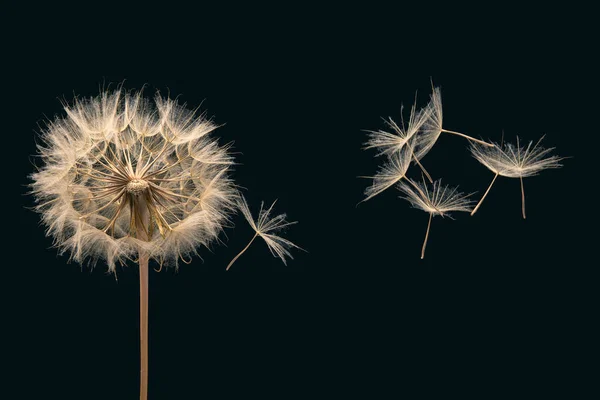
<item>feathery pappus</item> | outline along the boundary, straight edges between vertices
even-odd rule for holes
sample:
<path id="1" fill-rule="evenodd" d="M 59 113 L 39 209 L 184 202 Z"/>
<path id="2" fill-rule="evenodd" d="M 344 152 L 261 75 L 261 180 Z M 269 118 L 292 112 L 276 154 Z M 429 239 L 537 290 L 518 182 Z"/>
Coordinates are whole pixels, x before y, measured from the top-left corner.
<path id="1" fill-rule="evenodd" d="M 516 139 L 516 145 L 509 143 L 505 143 L 497 144 L 493 147 L 484 147 L 476 143 L 472 143 L 470 149 L 474 158 L 495 174 L 493 179 L 486 191 L 470 215 L 474 215 L 491 189 L 497 177 L 501 176 L 520 179 L 522 200 L 522 215 L 524 220 L 526 218 L 525 205 L 525 196 L 523 178 L 537 175 L 541 171 L 545 169 L 558 168 L 562 166 L 559 162 L 563 159 L 556 155 L 548 155 L 555 148 L 544 148 L 539 145 L 545 136 L 542 136 L 534 145 L 532 140 L 526 147 L 521 146 L 519 138 Z"/>
<path id="2" fill-rule="evenodd" d="M 447 185 L 442 185 L 441 180 L 435 181 L 431 188 L 425 183 L 415 182 L 409 179 L 407 181 L 398 183 L 398 189 L 406 195 L 401 197 L 410 202 L 413 207 L 429 213 L 429 220 L 420 258 L 424 258 L 432 218 L 437 215 L 444 217 L 455 211 L 467 212 L 471 211 L 471 206 L 472 202 L 468 195 L 458 192 L 458 187 L 451 187 Z"/>
<path id="3" fill-rule="evenodd" d="M 274 257 L 279 257 L 286 266 L 286 257 L 293 258 L 290 252 L 292 248 L 302 249 L 290 241 L 280 236 L 279 232 L 286 227 L 297 223 L 297 221 L 290 222 L 286 221 L 286 214 L 280 214 L 272 217 L 271 212 L 276 202 L 275 200 L 269 208 L 265 208 L 262 202 L 259 212 L 258 217 L 255 221 L 244 197 L 240 194 L 238 206 L 247 221 L 255 233 L 250 241 L 232 260 L 226 268 L 228 271 L 233 264 L 250 246 L 257 237 L 261 237 L 264 240 Z"/>
<path id="4" fill-rule="evenodd" d="M 393 130 L 393 133 L 381 130 L 375 131 L 369 131 L 369 139 L 365 144 L 364 149 L 377 149 L 379 153 L 376 156 L 385 155 L 387 159 L 374 176 L 361 176 L 365 178 L 373 179 L 372 185 L 366 188 L 364 192 L 366 197 L 360 202 L 367 201 L 392 186 L 400 180 L 405 177 L 411 162 L 414 161 L 421 169 L 427 178 L 432 182 L 431 177 L 419 161 L 419 157 L 415 154 L 414 149 L 416 143 L 419 130 L 428 118 L 427 114 L 428 110 L 416 111 L 416 101 L 411 108 L 409 121 L 406 127 L 402 117 L 402 127 L 390 118 L 384 122 Z M 402 116 L 403 107 L 401 107 L 401 114 Z"/>

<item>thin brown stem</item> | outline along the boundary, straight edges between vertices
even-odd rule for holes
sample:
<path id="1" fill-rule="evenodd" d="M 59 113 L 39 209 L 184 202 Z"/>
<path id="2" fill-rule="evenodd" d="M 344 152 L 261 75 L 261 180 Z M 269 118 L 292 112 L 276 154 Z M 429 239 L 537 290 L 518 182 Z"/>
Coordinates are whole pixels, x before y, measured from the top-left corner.
<path id="1" fill-rule="evenodd" d="M 139 258 L 140 301 L 140 400 L 147 400 L 148 386 L 148 297 L 148 264 L 149 260 L 147 255 L 140 253 Z"/>
<path id="2" fill-rule="evenodd" d="M 429 232 L 430 230 L 430 226 L 433 215 L 431 212 L 429 215 L 429 219 L 426 233 L 424 241 L 422 248 L 421 259 L 424 259 L 425 251 L 428 239 Z"/>
<path id="3" fill-rule="evenodd" d="M 258 232 L 257 232 L 246 246 L 245 248 L 241 250 L 241 252 L 236 255 L 229 264 L 226 268 L 226 270 L 230 270 L 229 269 L 236 260 L 249 248 L 252 243 L 256 238 L 258 236 Z"/>
<path id="4" fill-rule="evenodd" d="M 440 131 L 444 132 L 460 136 L 469 140 L 485 145 L 490 147 L 494 147 L 494 144 L 486 142 L 458 132 L 443 129 Z"/>
<path id="5" fill-rule="evenodd" d="M 417 164 L 421 169 L 425 176 L 426 176 L 430 183 L 433 183 L 433 180 L 429 173 L 427 171 L 417 158 L 414 155 L 413 157 Z"/>
<path id="6" fill-rule="evenodd" d="M 523 219 L 526 219 L 525 204 L 525 199 L 524 186 L 522 177 L 520 177 L 521 188 L 522 200 L 522 213 Z"/>
<path id="7" fill-rule="evenodd" d="M 407 145 L 409 148 L 409 149 L 411 152 L 412 157 L 425 175 L 428 179 L 430 183 L 433 183 L 433 181 L 430 175 L 426 170 L 422 164 L 420 162 L 414 153 L 414 152 L 411 145 L 407 143 Z"/>
<path id="8" fill-rule="evenodd" d="M 473 216 L 481 205 L 483 201 L 487 195 L 495 181 L 498 176 L 498 173 L 496 173 L 491 183 L 482 197 L 476 206 L 471 213 L 471 216 Z"/>

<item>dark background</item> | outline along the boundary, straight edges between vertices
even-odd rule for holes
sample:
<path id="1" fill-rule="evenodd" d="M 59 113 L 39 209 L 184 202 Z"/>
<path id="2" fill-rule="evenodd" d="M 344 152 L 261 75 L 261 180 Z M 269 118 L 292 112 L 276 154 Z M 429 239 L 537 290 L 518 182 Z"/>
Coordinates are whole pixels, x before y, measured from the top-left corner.
<path id="1" fill-rule="evenodd" d="M 254 234 L 240 215 L 222 238 L 227 245 L 201 250 L 203 260 L 150 275 L 150 399 L 222 398 L 233 394 L 277 398 L 338 397 L 349 393 L 361 398 L 399 397 L 411 382 L 421 382 L 421 394 L 435 387 L 451 394 L 511 392 L 512 385 L 572 393 L 589 379 L 589 372 L 568 373 L 589 358 L 585 340 L 597 316 L 587 309 L 598 299 L 588 276 L 586 230 L 590 230 L 588 205 L 578 200 L 582 189 L 582 137 L 595 136 L 576 125 L 587 117 L 585 94 L 590 84 L 589 31 L 582 20 L 587 10 L 501 8 L 495 9 L 416 7 L 248 7 L 214 11 L 201 4 L 193 8 L 126 10 L 103 5 L 89 8 L 9 10 L 5 31 L 4 118 L 6 195 L 15 201 L 5 212 L 5 269 L 12 277 L 3 279 L 8 340 L 4 343 L 20 394 L 10 398 L 138 398 L 138 277 L 135 267 L 119 268 L 117 282 L 101 263 L 94 270 L 67 263 L 68 256 L 56 256 L 26 193 L 36 135 L 47 119 L 62 114 L 60 99 L 95 96 L 102 87 L 141 88 L 151 97 L 156 90 L 207 112 L 221 127 L 214 133 L 225 143 L 233 140 L 238 165 L 233 175 L 255 211 L 261 201 L 279 200 L 275 208 L 297 222 L 284 235 L 308 252 L 296 251 L 287 266 L 271 256 L 263 241 L 257 241 L 226 274 L 223 269 Z M 475 217 L 457 212 L 455 220 L 434 218 L 425 260 L 418 259 L 428 216 L 401 199 L 394 188 L 357 207 L 369 182 L 356 176 L 373 174 L 381 160 L 361 149 L 367 130 L 383 128 L 381 117 L 400 119 L 400 105 L 410 106 L 417 90 L 421 107 L 428 101 L 431 78 L 442 90 L 446 128 L 497 141 L 504 129 L 506 140 L 536 140 L 545 133 L 544 144 L 569 157 L 562 167 L 525 180 L 527 220 L 521 219 L 519 180 L 500 177 Z M 464 139 L 444 134 L 422 162 L 433 176 L 480 197 L 494 175 L 470 156 Z"/>

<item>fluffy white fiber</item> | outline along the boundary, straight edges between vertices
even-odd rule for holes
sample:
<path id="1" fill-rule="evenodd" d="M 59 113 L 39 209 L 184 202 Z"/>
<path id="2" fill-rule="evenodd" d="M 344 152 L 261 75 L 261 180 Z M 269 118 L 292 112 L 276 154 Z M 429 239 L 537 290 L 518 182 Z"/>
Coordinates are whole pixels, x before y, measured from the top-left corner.
<path id="1" fill-rule="evenodd" d="M 136 258 L 142 253 L 162 264 L 177 265 L 179 259 L 186 259 L 195 254 L 199 246 L 207 246 L 216 239 L 236 206 L 237 190 L 226 174 L 233 162 L 225 147 L 221 146 L 209 135 L 216 127 L 212 122 L 172 100 L 156 96 L 152 103 L 140 94 L 118 91 L 101 93 L 97 98 L 77 100 L 71 105 L 65 105 L 66 115 L 49 122 L 42 136 L 43 144 L 38 146 L 43 165 L 32 176 L 32 190 L 48 234 L 54 238 L 55 245 L 77 262 L 105 260 L 110 271 L 114 271 L 117 263 Z"/>
<path id="2" fill-rule="evenodd" d="M 244 197 L 240 195 L 239 204 L 239 208 L 247 221 L 255 232 L 255 236 L 260 236 L 265 242 L 274 257 L 280 258 L 285 266 L 286 262 L 286 257 L 293 258 L 289 250 L 293 248 L 301 249 L 297 245 L 275 233 L 279 232 L 286 227 L 297 223 L 297 221 L 289 222 L 286 219 L 286 214 L 281 214 L 274 216 L 270 215 L 276 201 L 268 208 L 264 208 L 264 201 L 261 204 L 258 217 L 255 221 Z"/>
<path id="3" fill-rule="evenodd" d="M 561 158 L 555 155 L 549 156 L 549 153 L 555 148 L 544 148 L 540 146 L 543 136 L 541 137 L 535 145 L 530 141 L 527 147 L 521 146 L 518 136 L 516 146 L 511 143 L 497 144 L 493 147 L 482 146 L 476 143 L 472 143 L 470 149 L 474 158 L 493 172 L 501 176 L 513 178 L 518 178 L 534 176 L 544 169 L 561 167 Z"/>
<path id="4" fill-rule="evenodd" d="M 435 181 L 431 187 L 425 183 L 415 182 L 411 180 L 407 180 L 409 184 L 401 181 L 398 185 L 398 189 L 405 194 L 404 198 L 411 203 L 414 208 L 420 209 L 433 215 L 448 216 L 450 212 L 457 211 L 467 212 L 471 210 L 471 201 L 468 199 L 469 195 L 458 192 L 458 187 L 453 187 L 446 185 L 442 185 L 441 180 Z"/>

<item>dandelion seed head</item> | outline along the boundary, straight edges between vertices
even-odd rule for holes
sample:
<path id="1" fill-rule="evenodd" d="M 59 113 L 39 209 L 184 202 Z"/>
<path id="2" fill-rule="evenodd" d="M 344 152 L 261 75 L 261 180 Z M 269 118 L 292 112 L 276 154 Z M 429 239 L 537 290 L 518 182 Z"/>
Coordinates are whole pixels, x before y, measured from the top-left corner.
<path id="1" fill-rule="evenodd" d="M 227 152 L 227 146 L 221 146 L 208 136 L 217 127 L 203 114 L 199 115 L 174 101 L 157 95 L 153 102 L 136 93 L 119 90 L 112 92 L 104 92 L 94 98 L 75 100 L 72 105 L 64 104 L 66 116 L 61 116 L 50 122 L 42 135 L 43 144 L 37 146 L 43 165 L 31 177 L 31 187 L 37 203 L 36 208 L 60 252 L 69 252 L 71 259 L 81 263 L 88 259 L 92 265 L 101 259 L 105 260 L 110 271 L 114 271 L 116 263 L 136 258 L 141 251 L 161 263 L 177 265 L 179 259 L 196 254 L 198 246 L 207 246 L 217 237 L 235 206 L 236 190 L 227 173 L 233 161 Z"/>

